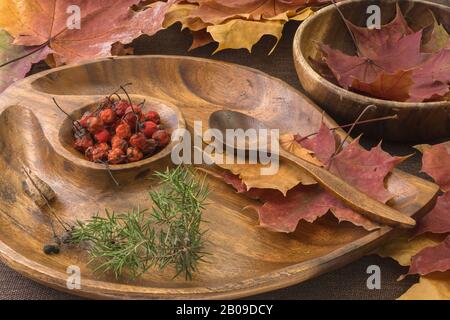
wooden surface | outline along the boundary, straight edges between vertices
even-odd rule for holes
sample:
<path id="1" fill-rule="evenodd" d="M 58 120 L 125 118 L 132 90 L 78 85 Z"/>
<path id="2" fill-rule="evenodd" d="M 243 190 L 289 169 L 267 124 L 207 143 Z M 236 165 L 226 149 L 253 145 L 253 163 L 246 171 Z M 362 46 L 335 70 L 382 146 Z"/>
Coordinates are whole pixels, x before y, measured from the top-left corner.
<path id="1" fill-rule="evenodd" d="M 55 190 L 58 196 L 54 206 L 59 215 L 70 221 L 86 218 L 104 207 L 120 210 L 139 204 L 150 207 L 145 193 L 149 182 L 143 179 L 154 169 L 164 167 L 168 158 L 117 171 L 122 187 L 114 187 L 105 170 L 75 156 L 64 147 L 58 135 L 66 118 L 52 104 L 50 97 L 54 97 L 72 113 L 114 90 L 120 83 L 133 82 L 132 93 L 152 98 L 180 108 L 189 128 L 194 120 L 203 120 L 205 125 L 210 112 L 225 107 L 243 111 L 258 118 L 267 113 L 275 115 L 268 125 L 294 131 L 304 135 L 318 129 L 323 113 L 300 93 L 282 82 L 255 70 L 202 59 L 176 57 L 151 56 L 100 60 L 79 66 L 57 69 L 30 77 L 8 89 L 0 98 L 0 142 L 2 147 L 0 191 L 0 254 L 5 263 L 34 280 L 65 291 L 66 269 L 69 265 L 79 265 L 82 272 L 82 290 L 70 292 L 84 296 L 120 298 L 234 298 L 284 287 L 310 278 L 348 263 L 372 249 L 390 233 L 390 227 L 369 233 L 348 223 L 338 224 L 334 218 L 326 217 L 313 224 L 302 223 L 297 231 L 289 235 L 272 233 L 258 227 L 256 214 L 240 210 L 252 201 L 234 193 L 231 187 L 212 177 L 208 179 L 213 191 L 205 215 L 208 225 L 208 250 L 212 254 L 190 283 L 180 279 L 172 280 L 172 273 L 148 272 L 144 278 L 132 284 L 107 277 L 98 278 L 86 264 L 87 258 L 84 252 L 65 250 L 58 256 L 46 256 L 41 251 L 42 245 L 52 237 L 44 215 L 22 191 L 19 158 Z M 422 213 L 431 207 L 437 189 L 436 185 L 396 170 L 388 180 L 388 188 L 398 195 L 391 204 L 406 214 Z M 335 124 L 326 116 L 327 125 Z"/>
<path id="2" fill-rule="evenodd" d="M 328 6 L 318 12 L 300 26 L 294 37 L 293 54 L 298 76 L 302 85 L 309 96 L 332 115 L 351 122 L 369 105 L 373 104 L 377 106 L 376 110 L 368 111 L 368 117 L 373 118 L 397 114 L 400 118 L 396 121 L 392 121 L 365 126 L 364 131 L 368 134 L 394 141 L 405 142 L 422 142 L 434 139 L 450 138 L 450 102 L 417 103 L 395 102 L 372 98 L 348 91 L 324 79 L 310 64 L 310 58 L 319 60 L 321 56 L 317 43 L 325 43 L 348 54 L 355 55 L 355 47 L 342 19 L 334 6 Z M 366 12 L 368 6 L 374 4 L 381 6 L 382 20 L 383 25 L 395 18 L 395 0 L 350 0 L 338 4 L 345 17 L 354 23 L 361 26 L 365 25 L 368 16 Z M 423 12 L 430 8 L 435 14 L 438 20 L 450 31 L 450 10 L 448 6 L 417 0 L 400 1 L 400 6 L 410 24 L 413 20 L 414 12 Z"/>

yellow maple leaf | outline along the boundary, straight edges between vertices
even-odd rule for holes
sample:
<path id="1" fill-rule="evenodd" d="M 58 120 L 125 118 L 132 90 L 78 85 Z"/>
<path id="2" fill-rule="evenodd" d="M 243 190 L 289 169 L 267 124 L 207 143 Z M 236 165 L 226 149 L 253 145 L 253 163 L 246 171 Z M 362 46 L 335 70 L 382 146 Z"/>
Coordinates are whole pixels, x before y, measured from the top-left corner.
<path id="1" fill-rule="evenodd" d="M 203 22 L 200 18 L 196 17 L 190 17 L 191 11 L 198 7 L 197 5 L 191 4 L 184 4 L 176 3 L 170 7 L 165 16 L 163 24 L 163 28 L 167 28 L 178 22 L 180 22 L 182 26 L 182 30 L 186 28 L 192 31 L 199 31 L 207 28 L 208 24 Z M 155 5 L 153 4 L 148 6 L 151 7 Z"/>
<path id="2" fill-rule="evenodd" d="M 390 240 L 384 245 L 376 250 L 376 254 L 382 257 L 389 257 L 397 261 L 400 265 L 405 266 L 409 266 L 411 262 L 411 258 L 419 252 L 424 249 L 428 247 L 436 246 L 438 244 L 444 239 L 444 235 L 435 235 L 427 233 L 411 239 L 410 234 L 403 234 Z"/>
<path id="3" fill-rule="evenodd" d="M 226 163 L 222 164 L 215 163 L 220 167 L 227 170 L 240 177 L 246 185 L 248 189 L 255 188 L 273 189 L 278 190 L 285 195 L 288 191 L 296 186 L 300 183 L 304 185 L 310 185 L 318 183 L 305 171 L 289 161 L 280 160 L 278 173 L 271 175 L 261 175 L 261 170 L 270 166 L 270 164 L 266 165 L 260 164 L 230 164 Z M 315 158 L 312 152 L 302 147 L 297 143 L 296 143 L 292 134 L 286 134 L 281 136 L 280 137 L 280 144 L 283 149 L 290 152 L 303 159 L 320 166 L 323 165 L 319 160 Z"/>
<path id="4" fill-rule="evenodd" d="M 207 27 L 207 30 L 215 41 L 220 44 L 214 53 L 218 52 L 225 49 L 239 49 L 243 48 L 251 52 L 253 46 L 265 35 L 269 35 L 274 36 L 277 40 L 277 42 L 272 49 L 271 52 L 273 51 L 281 37 L 283 28 L 285 21 L 277 20 L 266 20 L 254 21 L 239 19 L 233 19 L 222 24 L 210 26 Z"/>
<path id="5" fill-rule="evenodd" d="M 408 291 L 398 298 L 398 300 L 450 300 L 450 271 L 441 273 L 437 272 L 426 276 L 422 276 L 417 284 L 413 285 Z"/>

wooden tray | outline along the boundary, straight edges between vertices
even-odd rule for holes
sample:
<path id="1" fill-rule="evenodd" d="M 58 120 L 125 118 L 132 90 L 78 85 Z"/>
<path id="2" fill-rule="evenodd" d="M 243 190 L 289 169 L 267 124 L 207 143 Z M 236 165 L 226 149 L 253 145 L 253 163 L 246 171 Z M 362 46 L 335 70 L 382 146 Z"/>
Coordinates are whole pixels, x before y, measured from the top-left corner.
<path id="1" fill-rule="evenodd" d="M 190 128 L 194 120 L 202 120 L 206 123 L 210 112 L 223 108 L 241 110 L 257 117 L 271 118 L 270 125 L 306 135 L 319 128 L 323 112 L 307 98 L 286 84 L 259 71 L 240 66 L 202 59 L 170 56 L 134 56 L 97 60 L 76 66 L 64 67 L 37 74 L 15 84 L 2 94 L 0 98 L 0 237 L 0 253 L 2 261 L 27 277 L 56 289 L 87 297 L 144 299 L 149 298 L 238 298 L 284 287 L 301 282 L 351 262 L 372 250 L 391 233 L 392 229 L 385 227 L 377 231 L 369 233 L 348 223 L 339 223 L 329 215 L 313 224 L 302 223 L 294 234 L 272 233 L 259 227 L 256 214 L 242 210 L 251 200 L 236 194 L 231 187 L 212 177 L 208 177 L 212 192 L 204 217 L 208 221 L 207 250 L 212 253 L 191 282 L 180 278 L 172 280 L 173 270 L 148 272 L 141 280 L 134 282 L 117 281 L 111 277 L 98 277 L 87 264 L 86 252 L 75 250 L 64 250 L 58 255 L 49 256 L 42 253 L 42 245 L 52 237 L 46 216 L 22 191 L 21 161 L 53 188 L 58 195 L 53 208 L 67 221 L 86 218 L 105 207 L 120 211 L 137 204 L 149 206 L 146 192 L 149 182 L 143 178 L 168 164 L 170 157 L 125 166 L 115 172 L 123 187 L 114 187 L 104 167 L 88 162 L 72 152 L 66 142 L 67 117 L 54 107 L 51 98 L 55 97 L 68 112 L 77 112 L 115 90 L 121 83 L 132 82 L 131 93 L 162 101 L 166 105 L 178 106 Z M 432 207 L 438 188 L 434 184 L 397 170 L 388 178 L 388 187 L 398 195 L 391 204 L 409 215 L 422 214 Z M 71 264 L 81 267 L 81 290 L 67 290 L 66 285 L 67 275 L 66 270 Z M 325 122 L 330 126 L 336 124 L 326 115 Z"/>

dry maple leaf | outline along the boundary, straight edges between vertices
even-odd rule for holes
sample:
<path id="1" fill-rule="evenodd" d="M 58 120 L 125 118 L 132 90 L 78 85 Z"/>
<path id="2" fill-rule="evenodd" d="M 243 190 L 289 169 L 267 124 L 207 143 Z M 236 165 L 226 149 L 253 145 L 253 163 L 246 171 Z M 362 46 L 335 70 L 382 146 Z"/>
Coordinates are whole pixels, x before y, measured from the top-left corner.
<path id="1" fill-rule="evenodd" d="M 435 207 L 429 212 L 426 216 L 419 220 L 416 230 L 415 235 L 419 235 L 427 232 L 438 233 L 450 233 L 450 192 L 447 192 L 443 195 L 438 197 Z"/>
<path id="2" fill-rule="evenodd" d="M 310 5 L 328 2 L 328 0 L 319 0 L 315 1 L 307 0 L 196 0 L 194 1 L 190 0 L 189 2 L 199 4 L 198 8 L 191 12 L 191 17 L 198 17 L 204 22 L 216 25 L 232 18 L 243 18 L 251 20 L 271 19 L 276 20 L 283 20 L 287 21 L 289 19 L 288 15 L 295 15 L 298 10 Z"/>
<path id="3" fill-rule="evenodd" d="M 385 179 L 390 172 L 399 164 L 408 157 L 393 157 L 382 150 L 381 143 L 369 151 L 363 148 L 359 143 L 359 138 L 353 141 L 337 155 L 333 159 L 330 170 L 332 172 L 353 186 L 375 199 L 381 202 L 386 202 L 391 199 L 394 195 L 389 192 L 385 186 Z"/>
<path id="4" fill-rule="evenodd" d="M 224 169 L 228 170 L 235 175 L 237 175 L 247 187 L 249 189 L 255 188 L 264 189 L 271 189 L 278 190 L 283 194 L 285 194 L 300 183 L 306 185 L 316 184 L 317 182 L 304 170 L 289 161 L 280 160 L 279 165 L 279 169 L 277 173 L 272 175 L 261 175 L 261 170 L 270 166 L 271 165 L 253 164 L 238 164 L 234 161 L 228 161 L 228 163 L 216 163 L 216 165 Z M 305 160 L 312 161 L 313 157 L 309 154 Z M 316 162 L 316 164 L 320 164 L 320 162 Z"/>
<path id="5" fill-rule="evenodd" d="M 32 47 L 16 46 L 12 44 L 13 39 L 5 30 L 0 30 L 0 61 L 4 63 L 21 56 L 29 54 L 27 57 L 3 67 L 0 70 L 0 92 L 4 91 L 9 85 L 18 80 L 23 78 L 29 71 L 32 64 L 44 59 L 51 53 L 51 49 L 47 47 L 42 48 L 35 52 L 36 47 Z"/>
<path id="6" fill-rule="evenodd" d="M 329 45 L 321 44 L 320 47 L 325 56 L 324 59 L 326 63 L 341 86 L 346 89 L 349 89 L 355 80 L 357 80 L 368 83 L 373 82 L 382 71 L 383 73 L 383 68 L 377 65 L 367 58 L 363 57 L 347 55 L 339 50 L 332 49 Z"/>
<path id="7" fill-rule="evenodd" d="M 336 146 L 339 140 L 332 130 L 328 129 L 328 128 L 323 122 L 317 134 L 311 137 L 304 139 L 300 135 L 296 135 L 295 138 L 296 142 L 308 150 L 312 151 L 315 157 L 324 164 L 328 164 L 329 160 L 334 154 L 336 150 Z"/>
<path id="8" fill-rule="evenodd" d="M 229 176 L 226 182 L 232 185 L 240 192 L 248 190 L 245 194 L 251 198 L 256 198 L 265 203 L 259 207 L 252 206 L 258 212 L 261 225 L 272 230 L 282 232 L 293 232 L 301 220 L 312 222 L 330 211 L 341 221 L 349 221 L 368 230 L 374 230 L 380 226 L 347 207 L 340 201 L 318 186 L 303 186 L 299 185 L 284 194 L 277 191 L 258 188 L 247 188 L 245 181 L 240 181 L 239 176 Z M 380 145 L 368 151 L 359 146 L 357 139 L 346 147 L 332 160 L 330 170 L 359 189 L 380 201 L 385 202 L 394 196 L 384 187 L 384 180 L 396 165 L 406 158 L 393 157 L 382 151 Z M 327 162 L 336 150 L 336 140 L 333 133 L 323 125 L 317 136 L 313 138 L 303 139 L 297 136 L 298 141 L 309 147 L 322 161 Z M 323 145 L 319 142 L 323 139 Z"/>
<path id="9" fill-rule="evenodd" d="M 376 254 L 382 257 L 389 257 L 393 259 L 403 266 L 410 266 L 412 257 L 419 253 L 422 250 L 428 247 L 437 245 L 445 238 L 441 235 L 434 235 L 430 234 L 422 235 L 411 239 L 410 233 L 405 233 L 394 238 L 389 240 L 386 244 L 381 247 L 377 249 Z"/>
<path id="10" fill-rule="evenodd" d="M 373 82 L 368 83 L 355 79 L 351 85 L 354 90 L 364 92 L 373 97 L 397 101 L 407 101 L 410 97 L 410 90 L 413 84 L 412 75 L 412 70 L 406 71 L 400 70 L 393 74 L 390 74 L 382 71 Z"/>
<path id="11" fill-rule="evenodd" d="M 303 21 L 315 12 L 308 5 L 317 4 L 326 1 L 318 0 L 253 0 L 235 1 L 213 0 L 188 0 L 173 5 L 168 12 L 164 22 L 165 28 L 177 22 L 181 23 L 183 29 L 188 28 L 193 35 L 193 42 L 189 50 L 214 42 L 219 43 L 218 47 L 214 53 L 226 49 L 246 49 L 251 52 L 253 46 L 265 35 L 274 36 L 277 40 L 271 52 L 272 52 L 281 37 L 284 25 L 289 20 Z"/>
<path id="12" fill-rule="evenodd" d="M 448 141 L 443 143 L 431 146 L 429 145 L 420 145 L 415 147 L 423 153 L 422 162 L 422 171 L 430 175 L 445 193 L 441 196 L 438 197 L 435 207 L 424 217 L 419 221 L 416 231 L 416 235 L 422 234 L 426 232 L 439 233 L 450 233 L 450 141 Z"/>
<path id="13" fill-rule="evenodd" d="M 377 58 L 378 55 L 387 44 L 394 44 L 406 35 L 412 34 L 413 32 L 407 23 L 397 2 L 396 9 L 396 16 L 389 24 L 382 25 L 380 29 L 374 28 L 370 29 L 365 27 L 360 27 L 355 25 L 350 21 L 346 19 L 346 24 L 348 25 L 356 40 L 360 55 L 369 58 Z"/>
<path id="14" fill-rule="evenodd" d="M 324 55 L 324 60 L 341 86 L 346 89 L 351 89 L 374 97 L 388 100 L 416 102 L 446 100 L 449 93 L 450 79 L 450 57 L 448 45 L 448 35 L 444 28 L 434 20 L 435 26 L 428 40 L 422 45 L 423 29 L 415 32 L 409 27 L 398 5 L 397 6 L 397 14 L 394 20 L 378 29 L 372 29 L 359 27 L 346 20 L 346 23 L 354 36 L 357 55 L 352 56 L 331 48 L 323 43 L 320 47 Z M 421 48 L 427 48 L 428 44 L 428 50 L 421 52 Z"/>
<path id="15" fill-rule="evenodd" d="M 244 48 L 251 52 L 253 45 L 257 43 L 264 35 L 270 35 L 275 37 L 277 41 L 271 51 L 273 51 L 281 37 L 284 24 L 281 20 L 265 21 L 257 21 L 238 19 L 233 19 L 222 24 L 209 26 L 207 28 L 207 32 L 209 32 L 214 40 L 220 44 L 214 53 L 226 49 L 239 49 Z"/>
<path id="16" fill-rule="evenodd" d="M 450 49 L 443 49 L 438 52 L 428 57 L 425 62 L 413 69 L 412 79 L 413 81 L 413 85 L 410 90 L 410 96 L 409 101 L 416 102 L 423 101 L 434 96 L 444 96 L 449 92 L 450 82 Z"/>
<path id="17" fill-rule="evenodd" d="M 444 191 L 450 191 L 450 141 L 448 141 L 443 143 L 431 146 L 429 145 L 419 145 L 415 147 L 423 153 L 422 161 L 422 172 L 424 172 L 431 176 L 440 187 Z"/>
<path id="18" fill-rule="evenodd" d="M 422 44 L 422 51 L 428 53 L 432 53 L 437 52 L 445 48 L 450 48 L 450 35 L 444 27 L 443 25 L 438 22 L 432 11 L 429 11 L 433 21 L 432 30 L 428 40 Z"/>
<path id="19" fill-rule="evenodd" d="M 15 39 L 13 44 L 28 46 L 49 46 L 52 50 L 56 64 L 72 63 L 91 58 L 109 56 L 112 44 L 117 42 L 128 43 L 143 33 L 151 35 L 161 29 L 165 12 L 175 0 L 170 0 L 166 3 L 160 2 L 153 8 L 138 12 L 132 11 L 130 7 L 140 1 L 134 0 L 100 0 L 96 1 L 78 0 L 49 0 L 45 1 L 33 0 L 24 1 L 12 0 L 2 0 L 0 4 L 0 28 L 6 29 Z M 68 28 L 68 20 L 71 15 L 66 12 L 70 6 L 78 6 L 80 10 L 80 28 Z"/>
<path id="20" fill-rule="evenodd" d="M 295 230 L 300 220 L 304 220 L 312 223 L 318 218 L 323 216 L 330 211 L 341 221 L 348 221 L 358 226 L 361 226 L 370 231 L 380 227 L 376 224 L 345 206 L 342 202 L 333 197 L 318 186 L 298 186 L 287 193 L 286 197 L 278 193 L 274 192 L 269 195 L 267 192 L 261 198 L 265 203 L 257 209 L 261 226 L 265 227 L 273 231 L 290 233 Z"/>
<path id="21" fill-rule="evenodd" d="M 450 300 L 450 272 L 445 272 L 443 273 L 436 273 L 426 276 L 420 277 L 419 283 L 414 285 L 405 293 L 397 300 Z"/>
<path id="22" fill-rule="evenodd" d="M 450 269 L 450 234 L 445 240 L 436 246 L 426 248 L 421 251 L 416 255 L 412 257 L 411 265 L 408 274 L 415 274 L 426 275 L 438 271 L 442 272 L 446 271 Z"/>

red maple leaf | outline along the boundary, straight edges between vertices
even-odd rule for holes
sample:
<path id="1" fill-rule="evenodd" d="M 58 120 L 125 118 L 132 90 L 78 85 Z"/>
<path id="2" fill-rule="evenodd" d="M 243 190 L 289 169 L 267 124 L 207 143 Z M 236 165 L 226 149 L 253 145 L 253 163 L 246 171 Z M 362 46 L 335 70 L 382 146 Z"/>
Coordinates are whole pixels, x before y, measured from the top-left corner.
<path id="1" fill-rule="evenodd" d="M 349 89 L 375 97 L 388 100 L 418 102 L 428 101 L 445 100 L 449 92 L 450 80 L 450 49 L 446 48 L 432 54 L 421 52 L 422 29 L 415 33 L 409 28 L 398 5 L 397 14 L 394 20 L 378 29 L 372 29 L 359 27 L 346 20 L 346 23 L 354 37 L 357 54 L 352 56 L 331 48 L 327 45 L 321 43 L 320 47 L 324 55 L 324 60 L 340 85 L 345 89 Z"/>
<path id="2" fill-rule="evenodd" d="M 442 272 L 446 271 L 450 269 L 450 234 L 443 242 L 438 245 L 434 247 L 425 248 L 412 258 L 410 268 L 408 274 L 416 274 L 425 275 L 434 272 L 438 271 Z"/>
<path id="3" fill-rule="evenodd" d="M 373 230 L 380 227 L 360 214 L 347 207 L 339 200 L 317 185 L 311 186 L 303 186 L 299 185 L 288 192 L 286 196 L 277 190 L 263 189 L 251 189 L 244 193 L 249 197 L 262 201 L 263 205 L 255 208 L 258 212 L 261 225 L 274 231 L 283 232 L 293 232 L 301 220 L 312 222 L 330 211 L 336 217 L 341 221 L 349 221 L 368 230 Z M 392 157 L 381 149 L 380 145 L 368 151 L 361 147 L 357 138 L 332 159 L 330 170 L 359 189 L 380 201 L 385 202 L 394 196 L 384 187 L 384 180 L 394 167 L 405 158 Z M 336 150 L 336 140 L 332 131 L 323 126 L 316 137 L 305 139 L 295 136 L 303 147 L 308 146 L 322 162 L 327 163 Z M 225 181 L 233 186 L 240 192 L 247 189 L 242 187 L 242 181 L 236 176 L 227 174 Z"/>

